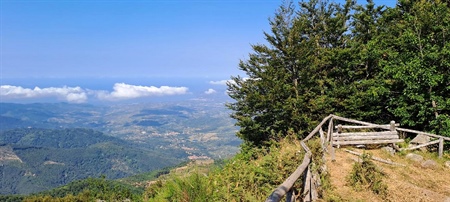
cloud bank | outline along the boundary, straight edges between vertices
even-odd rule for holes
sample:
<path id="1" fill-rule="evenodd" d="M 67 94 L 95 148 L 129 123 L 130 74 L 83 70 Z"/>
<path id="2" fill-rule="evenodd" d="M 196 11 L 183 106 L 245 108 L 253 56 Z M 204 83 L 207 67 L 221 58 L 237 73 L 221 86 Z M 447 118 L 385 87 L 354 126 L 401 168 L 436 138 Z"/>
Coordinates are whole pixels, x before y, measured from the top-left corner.
<path id="1" fill-rule="evenodd" d="M 75 103 L 82 103 L 87 101 L 87 96 L 86 91 L 79 87 L 68 87 L 66 86 L 58 88 L 56 87 L 42 88 L 36 87 L 32 89 L 30 88 L 24 88 L 20 86 L 2 85 L 0 88 L 0 97 L 7 99 L 17 99 L 32 98 L 55 97 L 61 100 L 64 100 L 68 102 Z"/>
<path id="2" fill-rule="evenodd" d="M 97 91 L 97 97 L 102 100 L 116 100 L 131 99 L 143 97 L 155 96 L 178 95 L 186 94 L 188 91 L 188 87 L 177 87 L 163 86 L 159 87 L 151 86 L 143 86 L 131 85 L 123 83 L 115 83 L 112 92 L 102 91 Z"/>
<path id="3" fill-rule="evenodd" d="M 100 90 L 94 90 L 84 89 L 80 87 L 57 87 L 41 88 L 37 87 L 33 88 L 25 88 L 20 86 L 6 85 L 0 85 L 0 96 L 6 100 L 46 98 L 56 98 L 59 100 L 63 100 L 72 103 L 82 103 L 87 102 L 89 96 L 94 96 L 101 100 L 106 100 L 110 101 L 132 99 L 144 97 L 159 96 L 181 95 L 188 93 L 188 87 L 180 87 L 160 86 L 162 87 L 149 86 L 131 85 L 123 83 L 116 83 L 113 87 L 113 91 L 111 92 Z"/>

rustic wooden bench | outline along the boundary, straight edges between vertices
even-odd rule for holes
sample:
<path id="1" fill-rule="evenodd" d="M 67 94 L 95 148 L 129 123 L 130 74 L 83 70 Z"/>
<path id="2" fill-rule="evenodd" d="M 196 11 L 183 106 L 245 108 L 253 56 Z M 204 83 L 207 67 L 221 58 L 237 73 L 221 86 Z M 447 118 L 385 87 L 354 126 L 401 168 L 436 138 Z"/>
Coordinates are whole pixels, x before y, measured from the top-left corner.
<path id="1" fill-rule="evenodd" d="M 397 131 L 383 131 L 381 132 L 359 132 L 343 133 L 339 133 L 337 132 L 332 134 L 332 142 L 333 146 L 344 145 L 354 145 L 377 144 L 382 144 L 399 143 L 404 141 L 405 140 L 399 138 Z"/>

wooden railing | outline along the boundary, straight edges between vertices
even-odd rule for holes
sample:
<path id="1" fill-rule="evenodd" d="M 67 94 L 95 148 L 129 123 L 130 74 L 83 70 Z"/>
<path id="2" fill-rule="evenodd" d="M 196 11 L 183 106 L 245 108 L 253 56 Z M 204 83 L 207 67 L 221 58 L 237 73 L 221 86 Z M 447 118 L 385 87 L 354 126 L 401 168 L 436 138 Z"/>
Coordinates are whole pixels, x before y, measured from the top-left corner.
<path id="1" fill-rule="evenodd" d="M 416 149 L 422 147 L 434 144 L 439 144 L 439 157 L 442 157 L 443 151 L 444 140 L 450 141 L 450 138 L 424 132 L 402 128 L 398 128 L 399 125 L 392 121 L 390 124 L 382 125 L 346 118 L 334 115 L 331 114 L 322 120 L 321 123 L 316 126 L 314 130 L 309 133 L 301 142 L 301 146 L 305 152 L 305 155 L 302 162 L 292 174 L 280 185 L 276 188 L 266 200 L 266 202 L 279 202 L 286 195 L 286 202 L 292 202 L 296 200 L 296 194 L 292 188 L 295 182 L 303 175 L 304 177 L 302 192 L 301 196 L 303 201 L 314 201 L 320 199 L 317 190 L 320 178 L 317 173 L 311 172 L 312 154 L 310 150 L 305 143 L 315 135 L 318 134 L 320 138 L 323 151 L 327 151 L 328 144 L 332 143 L 333 141 L 334 121 L 341 121 L 360 125 L 340 125 L 336 128 L 345 129 L 381 129 L 388 130 L 391 132 L 399 132 L 397 131 L 419 134 L 428 136 L 439 139 L 415 147 L 407 148 L 406 150 Z M 330 152 L 333 162 L 335 158 L 333 143 L 330 148 Z M 328 120 L 328 129 L 326 135 L 324 134 L 323 127 Z M 395 143 L 401 141 L 388 141 L 395 146 Z M 379 138 L 375 136 L 374 143 Z M 364 138 L 369 140 L 372 138 Z"/>
<path id="2" fill-rule="evenodd" d="M 303 189 L 304 201 L 314 201 L 318 199 L 317 189 L 316 187 L 317 183 L 313 180 L 321 178 L 313 177 L 310 168 L 312 154 L 310 150 L 305 143 L 307 141 L 312 138 L 315 134 L 319 133 L 321 138 L 322 148 L 325 149 L 327 141 L 326 140 L 322 130 L 322 126 L 334 116 L 330 115 L 325 118 L 322 121 L 308 136 L 301 141 L 301 145 L 305 153 L 304 158 L 302 162 L 292 174 L 279 186 L 278 186 L 266 200 L 266 202 L 277 202 L 281 201 L 282 197 L 287 194 L 286 201 L 295 201 L 295 194 L 293 189 L 292 191 L 292 187 L 299 177 L 306 173 L 305 180 L 303 184 Z"/>
<path id="3" fill-rule="evenodd" d="M 412 150 L 427 146 L 434 144 L 439 144 L 438 149 L 438 154 L 439 158 L 442 158 L 443 154 L 444 146 L 444 140 L 449 141 L 450 141 L 450 138 L 425 132 L 408 129 L 400 128 L 396 128 L 397 131 L 412 133 L 418 135 L 423 135 L 428 136 L 433 138 L 437 138 L 437 140 L 428 142 L 428 143 L 421 144 L 413 147 L 399 149 L 402 150 Z"/>

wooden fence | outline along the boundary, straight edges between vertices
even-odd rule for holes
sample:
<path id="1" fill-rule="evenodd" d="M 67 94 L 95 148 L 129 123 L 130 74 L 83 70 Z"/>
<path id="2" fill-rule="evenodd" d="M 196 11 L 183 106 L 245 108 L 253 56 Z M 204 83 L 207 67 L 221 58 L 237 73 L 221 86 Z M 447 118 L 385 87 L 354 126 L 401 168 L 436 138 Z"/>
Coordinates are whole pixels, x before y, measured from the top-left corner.
<path id="1" fill-rule="evenodd" d="M 319 135 L 321 142 L 321 146 L 324 151 L 327 151 L 328 144 L 331 144 L 330 151 L 332 160 L 336 159 L 334 154 L 335 146 L 345 145 L 366 144 L 385 144 L 389 143 L 394 145 L 397 150 L 410 150 L 435 144 L 439 144 L 438 154 L 441 159 L 443 151 L 444 140 L 450 141 L 450 138 L 424 132 L 402 128 L 398 128 L 399 125 L 392 121 L 390 124 L 384 125 L 375 124 L 342 117 L 331 114 L 322 120 L 308 136 L 301 141 L 301 145 L 305 153 L 302 163 L 297 168 L 283 183 L 276 188 L 266 200 L 266 202 L 279 202 L 286 195 L 286 202 L 292 202 L 296 200 L 296 194 L 302 196 L 302 201 L 315 201 L 319 199 L 319 196 L 317 190 L 319 184 L 320 178 L 317 173 L 311 171 L 312 155 L 313 155 L 305 143 L 315 135 Z M 404 149 L 400 149 L 394 144 L 404 141 L 398 137 L 398 132 L 404 132 L 423 135 L 439 139 L 420 145 Z M 386 130 L 388 131 L 374 132 L 343 133 L 343 129 L 375 129 Z M 303 174 L 304 177 L 302 193 L 295 193 L 292 188 L 294 184 Z M 334 121 L 340 121 L 358 125 L 342 125 L 334 126 Z M 328 126 L 326 136 L 323 130 L 323 126 L 328 122 Z M 333 133 L 335 128 L 337 129 L 337 133 Z"/>

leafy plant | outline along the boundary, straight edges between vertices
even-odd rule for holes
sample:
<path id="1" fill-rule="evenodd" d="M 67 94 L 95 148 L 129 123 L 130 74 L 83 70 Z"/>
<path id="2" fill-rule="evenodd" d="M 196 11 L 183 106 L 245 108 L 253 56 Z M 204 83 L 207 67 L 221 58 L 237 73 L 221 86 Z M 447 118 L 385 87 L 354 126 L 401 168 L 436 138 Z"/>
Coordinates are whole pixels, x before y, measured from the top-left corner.
<path id="1" fill-rule="evenodd" d="M 383 178 L 385 175 L 371 160 L 372 155 L 364 152 L 361 157 L 361 161 L 354 164 L 351 172 L 348 177 L 348 182 L 355 190 L 359 191 L 363 189 L 369 189 L 376 194 L 383 195 L 387 195 L 387 185 L 383 182 Z"/>

